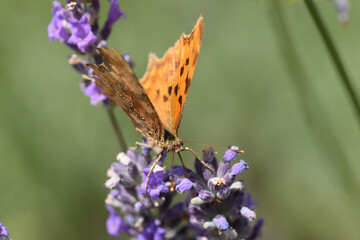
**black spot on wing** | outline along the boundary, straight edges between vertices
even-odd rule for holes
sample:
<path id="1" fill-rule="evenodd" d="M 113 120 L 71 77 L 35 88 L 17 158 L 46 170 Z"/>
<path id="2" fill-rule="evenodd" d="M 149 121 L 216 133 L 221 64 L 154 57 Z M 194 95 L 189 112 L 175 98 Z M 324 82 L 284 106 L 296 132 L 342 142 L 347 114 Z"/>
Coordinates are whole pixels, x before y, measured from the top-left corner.
<path id="1" fill-rule="evenodd" d="M 189 63 L 189 58 L 187 58 L 185 64 L 186 65 L 190 64 Z"/>
<path id="2" fill-rule="evenodd" d="M 168 89 L 168 93 L 170 97 L 172 92 L 172 87 L 171 85 Z"/>
<path id="3" fill-rule="evenodd" d="M 186 84 L 185 91 L 185 95 L 187 93 L 190 86 L 191 79 L 190 79 L 188 75 L 187 76 L 185 80 Z"/>
<path id="4" fill-rule="evenodd" d="M 168 101 L 168 97 L 165 95 L 163 95 L 163 101 L 166 102 Z"/>
<path id="5" fill-rule="evenodd" d="M 180 95 L 178 99 L 178 101 L 181 107 L 182 103 L 182 95 Z"/>
<path id="6" fill-rule="evenodd" d="M 182 66 L 180 70 L 180 78 L 183 74 L 184 70 L 184 66 Z"/>
<path id="7" fill-rule="evenodd" d="M 174 89 L 175 94 L 177 97 L 178 91 L 178 84 L 177 84 Z"/>
<path id="8" fill-rule="evenodd" d="M 157 89 L 156 92 L 156 96 L 155 100 L 158 100 L 160 93 L 160 89 Z"/>

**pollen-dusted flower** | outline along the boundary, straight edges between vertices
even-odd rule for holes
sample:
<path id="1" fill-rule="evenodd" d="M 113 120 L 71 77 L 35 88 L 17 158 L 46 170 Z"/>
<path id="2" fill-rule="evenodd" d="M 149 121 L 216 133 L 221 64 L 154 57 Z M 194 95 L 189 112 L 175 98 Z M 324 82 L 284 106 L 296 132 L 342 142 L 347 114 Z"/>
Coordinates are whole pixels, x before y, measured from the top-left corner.
<path id="1" fill-rule="evenodd" d="M 86 53 L 90 53 L 94 51 L 95 50 L 95 46 L 91 44 L 96 43 L 97 39 L 97 38 L 92 31 L 86 15 L 83 15 L 80 20 L 74 19 L 76 18 L 71 18 L 69 19 L 70 25 L 70 29 L 72 34 L 66 43 L 76 45 L 82 52 Z M 90 47 L 92 46 L 93 48 Z"/>

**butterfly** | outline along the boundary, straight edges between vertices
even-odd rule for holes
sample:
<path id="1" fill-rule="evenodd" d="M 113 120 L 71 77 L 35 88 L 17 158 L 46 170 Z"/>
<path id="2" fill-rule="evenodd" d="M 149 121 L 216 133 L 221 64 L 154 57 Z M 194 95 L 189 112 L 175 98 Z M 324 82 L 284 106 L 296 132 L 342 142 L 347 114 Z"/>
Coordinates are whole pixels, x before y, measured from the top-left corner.
<path id="1" fill-rule="evenodd" d="M 177 152 L 184 167 L 180 152 L 184 150 L 187 150 L 193 153 L 196 157 L 201 162 L 213 172 L 212 168 L 200 159 L 192 149 L 183 146 L 183 141 L 178 138 L 178 129 L 180 124 L 185 103 L 194 72 L 197 61 L 201 43 L 203 30 L 203 17 L 200 15 L 195 26 L 189 35 L 182 34 L 180 38 L 173 46 L 169 48 L 161 59 L 158 59 L 154 53 L 149 53 L 149 61 L 147 69 L 143 77 L 139 81 L 129 64 L 125 61 L 121 54 L 114 49 L 110 49 L 102 47 L 98 49 L 103 59 L 102 65 L 88 64 L 93 70 L 93 74 L 96 84 L 102 91 L 106 95 L 121 108 L 129 117 L 136 129 L 146 140 L 150 146 L 162 149 L 150 170 L 145 186 L 145 193 L 150 175 L 158 162 L 159 162 L 163 153 L 168 152 Z"/>

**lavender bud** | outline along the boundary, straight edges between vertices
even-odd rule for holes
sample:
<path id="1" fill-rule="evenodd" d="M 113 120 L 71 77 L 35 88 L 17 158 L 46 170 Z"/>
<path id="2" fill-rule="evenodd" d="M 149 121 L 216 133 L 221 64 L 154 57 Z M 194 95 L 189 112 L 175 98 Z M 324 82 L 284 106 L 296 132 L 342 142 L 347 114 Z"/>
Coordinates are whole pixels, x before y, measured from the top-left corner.
<path id="1" fill-rule="evenodd" d="M 209 191 L 203 190 L 201 192 L 200 190 L 199 197 L 199 198 L 205 202 L 209 202 L 213 201 L 215 197 L 213 193 Z"/>
<path id="2" fill-rule="evenodd" d="M 130 162 L 127 169 L 128 171 L 129 176 L 133 179 L 136 179 L 139 175 L 139 171 L 137 167 L 134 163 Z"/>
<path id="3" fill-rule="evenodd" d="M 232 183 L 230 187 L 229 186 L 230 190 L 242 191 L 244 188 L 244 183 L 241 181 L 237 181 L 233 183 Z"/>
<path id="4" fill-rule="evenodd" d="M 226 174 L 230 167 L 230 163 L 225 161 L 221 161 L 219 165 L 219 167 L 217 171 L 217 175 L 218 177 L 222 177 Z"/>
<path id="5" fill-rule="evenodd" d="M 224 231 L 228 229 L 229 228 L 229 224 L 225 217 L 221 215 L 217 215 L 213 220 L 213 222 L 218 229 L 222 231 Z"/>
<path id="6" fill-rule="evenodd" d="M 221 185 L 218 189 L 218 190 L 216 194 L 217 198 L 221 199 L 225 199 L 230 195 L 230 191 L 228 187 L 225 185 Z"/>
<path id="7" fill-rule="evenodd" d="M 198 205 L 203 204 L 206 202 L 203 200 L 198 196 L 199 197 L 195 197 L 190 200 L 190 203 L 194 205 Z"/>
<path id="8" fill-rule="evenodd" d="M 175 189 L 181 194 L 182 194 L 186 191 L 190 190 L 192 187 L 194 183 L 188 179 L 186 178 L 181 178 L 183 179 L 179 179 Z"/>
<path id="9" fill-rule="evenodd" d="M 223 157 L 223 161 L 224 161 L 228 162 L 233 160 L 233 158 L 234 160 L 236 156 L 240 154 L 238 153 L 230 150 L 226 150 Z M 239 147 L 233 146 L 229 146 L 229 149 L 235 150 L 239 150 Z"/>
<path id="10" fill-rule="evenodd" d="M 251 223 L 255 218 L 256 220 L 256 216 L 255 212 L 250 209 L 246 207 L 242 207 L 240 211 L 241 215 L 248 219 Z"/>
<path id="11" fill-rule="evenodd" d="M 247 164 L 246 164 L 244 160 L 240 160 L 240 162 L 233 165 L 233 167 L 231 169 L 231 174 L 234 175 L 238 175 L 249 168 Z"/>
<path id="12" fill-rule="evenodd" d="M 118 154 L 116 158 L 119 162 L 126 166 L 131 162 L 131 161 L 130 157 L 126 154 L 122 152 Z"/>

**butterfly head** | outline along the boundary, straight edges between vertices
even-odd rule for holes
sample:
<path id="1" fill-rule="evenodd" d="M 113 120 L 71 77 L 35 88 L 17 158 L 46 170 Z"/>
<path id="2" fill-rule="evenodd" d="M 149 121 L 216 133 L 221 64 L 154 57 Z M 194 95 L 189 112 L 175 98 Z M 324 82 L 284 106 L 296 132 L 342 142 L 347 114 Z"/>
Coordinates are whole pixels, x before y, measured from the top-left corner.
<path id="1" fill-rule="evenodd" d="M 178 138 L 176 138 L 171 140 L 170 140 L 167 145 L 167 151 L 170 152 L 180 152 L 186 149 L 184 148 L 183 144 L 183 141 Z"/>

